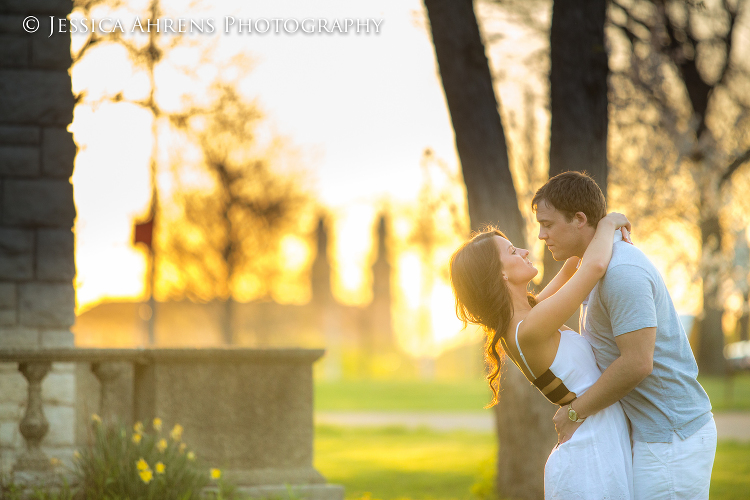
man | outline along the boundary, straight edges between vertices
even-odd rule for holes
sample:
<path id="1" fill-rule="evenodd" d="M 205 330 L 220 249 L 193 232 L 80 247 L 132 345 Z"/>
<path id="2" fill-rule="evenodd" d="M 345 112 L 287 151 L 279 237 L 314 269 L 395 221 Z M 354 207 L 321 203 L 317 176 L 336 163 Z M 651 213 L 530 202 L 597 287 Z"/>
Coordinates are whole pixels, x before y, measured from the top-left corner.
<path id="1" fill-rule="evenodd" d="M 617 232 L 612 257 L 605 275 L 597 284 L 581 306 L 580 332 L 592 345 L 602 376 L 591 388 L 568 405 L 561 407 L 554 417 L 560 443 L 567 441 L 587 417 L 620 400 L 632 429 L 634 490 L 636 499 L 708 499 L 710 479 L 716 447 L 716 429 L 707 395 L 696 379 L 698 371 L 688 340 L 662 278 L 654 266 L 639 249 L 622 241 Z M 597 223 L 606 215 L 606 201 L 597 184 L 587 175 L 576 172 L 565 172 L 552 178 L 536 192 L 531 204 L 540 227 L 538 237 L 543 240 L 557 262 L 575 256 L 582 257 L 594 234 Z"/>

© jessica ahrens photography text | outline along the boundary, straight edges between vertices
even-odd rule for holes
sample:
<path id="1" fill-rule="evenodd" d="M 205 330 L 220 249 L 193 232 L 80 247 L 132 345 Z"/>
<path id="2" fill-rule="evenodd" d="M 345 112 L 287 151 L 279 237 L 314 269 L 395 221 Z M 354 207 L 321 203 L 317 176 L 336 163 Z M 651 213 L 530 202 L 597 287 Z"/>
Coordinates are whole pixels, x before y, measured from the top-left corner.
<path id="1" fill-rule="evenodd" d="M 127 22 L 114 18 L 107 17 L 99 19 L 74 17 L 69 19 L 50 16 L 49 37 L 56 33 L 86 34 L 92 32 L 111 33 L 115 32 L 126 33 L 145 33 L 154 32 L 168 34 L 212 34 L 216 33 L 235 34 L 292 34 L 300 32 L 307 34 L 346 34 L 350 33 L 361 34 L 379 34 L 384 19 L 366 18 L 338 18 L 334 19 L 316 18 L 241 18 L 227 15 L 221 19 L 205 18 L 196 19 L 186 18 L 171 18 L 143 19 L 139 17 Z M 22 21 L 25 31 L 32 33 L 39 29 L 40 23 L 37 17 L 29 16 Z"/>

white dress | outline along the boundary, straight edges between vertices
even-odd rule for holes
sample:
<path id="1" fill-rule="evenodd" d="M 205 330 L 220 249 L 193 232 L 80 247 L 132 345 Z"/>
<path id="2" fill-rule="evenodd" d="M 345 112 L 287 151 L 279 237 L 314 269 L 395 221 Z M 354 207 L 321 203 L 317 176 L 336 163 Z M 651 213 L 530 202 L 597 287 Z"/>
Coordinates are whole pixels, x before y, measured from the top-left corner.
<path id="1" fill-rule="evenodd" d="M 546 463 L 544 478 L 545 500 L 633 500 L 633 488 L 632 459 L 629 425 L 621 405 L 617 403 L 588 417 L 575 432 L 570 440 L 554 447 Z M 585 338 L 571 330 L 560 330 L 561 335 L 559 347 L 549 370 L 572 392 L 580 396 L 597 381 L 601 374 L 590 345 Z M 516 332 L 516 345 L 529 372 L 536 378 L 525 359 L 518 343 L 518 326 Z"/>

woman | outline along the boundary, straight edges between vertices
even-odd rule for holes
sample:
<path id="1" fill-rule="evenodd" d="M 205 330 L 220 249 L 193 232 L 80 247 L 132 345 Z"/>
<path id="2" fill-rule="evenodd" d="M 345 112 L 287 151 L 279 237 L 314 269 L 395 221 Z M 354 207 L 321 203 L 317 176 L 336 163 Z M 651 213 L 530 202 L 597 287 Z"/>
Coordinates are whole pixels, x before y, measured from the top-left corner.
<path id="1" fill-rule="evenodd" d="M 492 228 L 475 236 L 455 252 L 450 263 L 451 280 L 456 300 L 457 315 L 463 322 L 481 325 L 487 333 L 486 356 L 491 368 L 488 380 L 493 393 L 491 405 L 497 404 L 501 355 L 504 351 L 529 380 L 552 402 L 561 406 L 571 404 L 601 376 L 592 349 L 586 340 L 563 324 L 577 309 L 603 275 L 611 258 L 614 232 L 620 229 L 627 242 L 625 229 L 631 229 L 627 217 L 611 212 L 598 223 L 595 235 L 579 263 L 579 258 L 568 259 L 561 270 L 537 297 L 527 292 L 529 284 L 538 272 L 528 259 L 529 251 L 515 248 L 502 232 Z M 632 460 L 628 424 L 621 405 L 617 403 L 585 420 L 570 440 L 555 446 L 545 465 L 545 499 L 632 499 Z"/>

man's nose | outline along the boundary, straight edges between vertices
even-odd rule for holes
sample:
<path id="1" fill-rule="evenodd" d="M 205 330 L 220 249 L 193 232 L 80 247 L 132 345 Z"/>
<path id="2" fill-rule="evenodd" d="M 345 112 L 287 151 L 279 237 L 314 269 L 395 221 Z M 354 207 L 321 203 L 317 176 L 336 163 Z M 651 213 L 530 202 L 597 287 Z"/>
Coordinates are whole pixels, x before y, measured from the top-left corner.
<path id="1" fill-rule="evenodd" d="M 538 239 L 542 240 L 546 240 L 547 239 L 547 235 L 545 231 L 544 232 L 542 228 L 540 228 L 538 235 Z"/>

